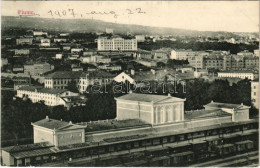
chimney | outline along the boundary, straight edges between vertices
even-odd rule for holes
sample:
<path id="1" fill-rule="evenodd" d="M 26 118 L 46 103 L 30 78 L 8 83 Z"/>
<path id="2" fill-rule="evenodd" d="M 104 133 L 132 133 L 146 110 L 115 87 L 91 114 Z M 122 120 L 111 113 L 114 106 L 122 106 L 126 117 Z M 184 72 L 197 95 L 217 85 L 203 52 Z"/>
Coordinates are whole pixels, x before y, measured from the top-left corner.
<path id="1" fill-rule="evenodd" d="M 35 88 L 35 92 L 37 92 L 37 88 Z"/>
<path id="2" fill-rule="evenodd" d="M 213 100 L 211 100 L 211 103 L 213 103 Z"/>
<path id="3" fill-rule="evenodd" d="M 50 117 L 46 116 L 46 119 L 49 120 L 49 118 Z"/>
<path id="4" fill-rule="evenodd" d="M 135 74 L 135 70 L 133 69 L 131 69 L 131 75 L 134 76 Z"/>
<path id="5" fill-rule="evenodd" d="M 59 120 L 62 121 L 62 119 Z"/>
<path id="6" fill-rule="evenodd" d="M 164 72 L 167 72 L 167 69 L 164 69 Z"/>
<path id="7" fill-rule="evenodd" d="M 130 95 L 132 92 L 132 90 L 130 90 L 129 93 Z"/>
<path id="8" fill-rule="evenodd" d="M 243 103 L 240 104 L 243 106 Z"/>
<path id="9" fill-rule="evenodd" d="M 171 97 L 171 95 L 172 94 L 168 93 L 168 97 Z"/>
<path id="10" fill-rule="evenodd" d="M 72 125 L 72 121 L 69 121 L 69 125 Z"/>

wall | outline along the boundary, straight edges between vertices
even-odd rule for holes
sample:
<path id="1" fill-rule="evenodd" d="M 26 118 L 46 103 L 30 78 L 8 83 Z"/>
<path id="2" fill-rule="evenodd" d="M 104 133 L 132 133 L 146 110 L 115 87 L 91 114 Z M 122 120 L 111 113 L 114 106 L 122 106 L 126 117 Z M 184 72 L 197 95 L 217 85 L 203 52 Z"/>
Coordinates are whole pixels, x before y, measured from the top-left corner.
<path id="1" fill-rule="evenodd" d="M 82 130 L 77 130 L 61 131 L 57 131 L 55 134 L 55 145 L 57 146 L 61 146 L 73 144 L 81 143 L 85 142 L 85 133 L 84 129 L 80 129 Z"/>
<path id="2" fill-rule="evenodd" d="M 14 166 L 14 158 L 7 152 L 3 150 L 2 151 L 2 161 L 3 161 L 2 165 L 5 166 Z"/>
<path id="3" fill-rule="evenodd" d="M 131 119 L 140 119 L 145 121 L 149 123 L 152 123 L 152 104 L 148 103 L 144 103 L 131 101 L 127 101 L 117 100 L 117 118 L 118 120 Z"/>
<path id="4" fill-rule="evenodd" d="M 54 138 L 52 130 L 42 128 L 36 127 L 38 126 L 33 126 L 34 130 L 34 143 L 44 142 L 48 142 L 52 144 L 54 144 Z"/>
<path id="5" fill-rule="evenodd" d="M 249 120 L 249 109 L 245 109 L 241 110 L 235 111 L 233 117 L 234 117 L 234 121 L 237 122 L 241 121 L 245 121 Z"/>

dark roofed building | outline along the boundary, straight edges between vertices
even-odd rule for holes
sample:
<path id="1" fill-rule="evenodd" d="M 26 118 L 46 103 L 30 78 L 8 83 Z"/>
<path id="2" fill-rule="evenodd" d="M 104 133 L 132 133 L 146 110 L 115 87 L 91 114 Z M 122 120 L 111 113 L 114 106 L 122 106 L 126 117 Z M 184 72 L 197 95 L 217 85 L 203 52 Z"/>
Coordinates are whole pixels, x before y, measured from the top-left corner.
<path id="1" fill-rule="evenodd" d="M 88 86 L 91 85 L 97 84 L 99 85 L 108 84 L 112 82 L 115 75 L 112 74 L 108 72 L 100 70 L 95 70 L 97 71 L 90 71 L 82 74 L 80 78 L 79 85 L 79 87 L 78 87 L 81 93 L 85 92 Z"/>
<path id="2" fill-rule="evenodd" d="M 58 71 L 56 72 L 55 72 L 46 76 L 45 77 L 44 86 L 47 88 L 65 89 L 69 86 L 68 85 L 72 83 L 76 85 L 78 84 L 80 77 L 82 73 L 81 71 Z"/>
<path id="3" fill-rule="evenodd" d="M 72 106 L 77 105 L 79 104 L 84 105 L 86 101 L 87 100 L 83 97 L 79 96 L 79 93 L 75 93 L 67 90 L 65 89 L 58 89 L 44 88 L 40 86 L 25 86 L 27 87 L 22 87 L 17 90 L 17 97 L 19 97 L 25 99 L 29 98 L 34 103 L 43 101 L 46 105 L 51 106 L 53 106 L 62 105 L 68 108 L 69 108 Z M 82 103 L 83 100 L 83 104 Z"/>

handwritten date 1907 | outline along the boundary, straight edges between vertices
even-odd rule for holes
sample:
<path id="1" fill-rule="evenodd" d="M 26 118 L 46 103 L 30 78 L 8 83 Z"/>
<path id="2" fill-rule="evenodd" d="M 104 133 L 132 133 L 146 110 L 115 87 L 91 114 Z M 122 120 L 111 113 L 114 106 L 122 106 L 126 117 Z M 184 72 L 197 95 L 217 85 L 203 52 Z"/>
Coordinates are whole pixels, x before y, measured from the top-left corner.
<path id="1" fill-rule="evenodd" d="M 141 10 L 143 9 L 139 8 L 134 8 L 136 9 L 127 9 L 126 8 L 125 13 L 120 13 L 120 15 L 116 12 L 112 10 L 110 11 L 88 11 L 84 13 L 76 13 L 78 12 L 73 9 L 61 10 L 49 10 L 48 13 L 49 14 L 52 16 L 64 17 L 71 16 L 75 18 L 76 17 L 83 17 L 87 15 L 110 15 L 114 17 L 114 18 L 118 18 L 118 16 L 123 15 L 143 14 L 145 14 L 147 13 Z"/>

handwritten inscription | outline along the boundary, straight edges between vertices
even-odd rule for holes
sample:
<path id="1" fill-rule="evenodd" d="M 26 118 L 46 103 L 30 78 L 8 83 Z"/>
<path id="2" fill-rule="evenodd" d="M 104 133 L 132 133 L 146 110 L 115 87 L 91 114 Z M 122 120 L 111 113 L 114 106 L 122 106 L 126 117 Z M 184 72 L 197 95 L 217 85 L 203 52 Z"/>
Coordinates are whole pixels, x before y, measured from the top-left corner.
<path id="1" fill-rule="evenodd" d="M 23 16 L 35 16 L 35 15 L 39 16 L 39 14 L 37 14 L 33 11 L 29 11 L 19 10 L 17 11 L 18 15 Z"/>
<path id="2" fill-rule="evenodd" d="M 50 16 L 57 17 L 64 17 L 71 16 L 75 18 L 76 17 L 83 17 L 91 15 L 109 15 L 115 18 L 118 18 L 119 16 L 126 15 L 142 14 L 146 14 L 147 13 L 140 8 L 136 8 L 134 9 L 125 9 L 125 12 L 119 13 L 116 12 L 112 10 L 108 11 L 97 11 L 91 10 L 93 11 L 87 11 L 79 13 L 75 10 L 74 9 L 60 10 L 49 10 L 48 13 Z"/>

